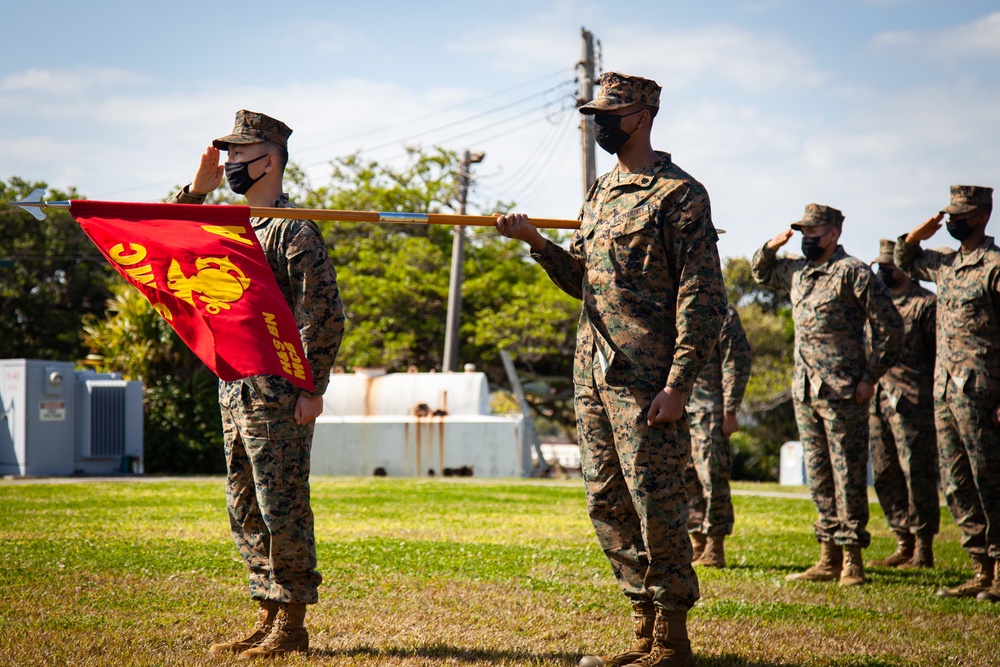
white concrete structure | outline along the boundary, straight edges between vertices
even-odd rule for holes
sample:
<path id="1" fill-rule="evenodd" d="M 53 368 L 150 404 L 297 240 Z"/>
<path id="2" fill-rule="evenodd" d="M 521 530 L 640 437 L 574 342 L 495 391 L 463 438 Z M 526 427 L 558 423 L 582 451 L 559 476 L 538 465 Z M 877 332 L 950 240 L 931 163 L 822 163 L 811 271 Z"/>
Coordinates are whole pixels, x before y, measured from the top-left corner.
<path id="1" fill-rule="evenodd" d="M 489 415 L 489 387 L 484 373 L 401 373 L 387 374 L 383 371 L 359 371 L 351 374 L 341 373 L 333 374 L 324 397 L 324 416 L 354 416 L 411 415 L 418 404 L 425 404 L 431 412 L 441 411 L 451 415 Z"/>
<path id="2" fill-rule="evenodd" d="M 571 443 L 548 443 L 542 442 L 540 446 L 543 455 L 548 462 L 553 464 L 558 463 L 565 469 L 580 469 L 581 463 L 579 445 Z"/>
<path id="3" fill-rule="evenodd" d="M 394 374 L 359 372 L 352 374 L 334 374 L 324 398 L 324 414 L 317 420 L 312 453 L 312 473 L 319 475 L 371 476 L 378 471 L 389 476 L 421 476 L 453 474 L 486 477 L 513 477 L 530 475 L 532 463 L 530 453 L 525 446 L 522 417 L 490 416 L 488 383 L 483 373 L 406 373 Z"/>
<path id="4" fill-rule="evenodd" d="M 390 477 L 439 475 L 452 474 L 471 474 L 478 477 L 519 477 L 522 473 L 521 434 L 522 420 L 504 417 L 474 416 L 435 417 L 393 416 L 320 417 L 317 421 L 312 453 L 312 474 L 371 476 L 380 468 Z"/>
<path id="5" fill-rule="evenodd" d="M 783 444 L 780 449 L 780 458 L 779 481 L 779 485 L 803 485 L 807 484 L 803 448 L 801 441 L 790 441 Z"/>

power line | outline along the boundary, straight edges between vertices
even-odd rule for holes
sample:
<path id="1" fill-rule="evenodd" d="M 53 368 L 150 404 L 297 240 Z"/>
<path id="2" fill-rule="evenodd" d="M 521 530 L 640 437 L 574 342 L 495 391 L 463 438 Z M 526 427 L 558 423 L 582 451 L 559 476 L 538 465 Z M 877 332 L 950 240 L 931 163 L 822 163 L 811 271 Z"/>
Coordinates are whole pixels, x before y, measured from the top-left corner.
<path id="1" fill-rule="evenodd" d="M 306 152 L 331 145 L 366 136 L 435 116 L 450 111 L 468 106 L 487 99 L 513 91 L 566 72 L 573 71 L 573 68 L 562 68 L 556 71 L 538 78 L 511 87 L 440 109 L 412 118 L 403 120 L 387 125 L 367 130 L 351 135 L 296 150 L 297 153 Z M 531 99 L 552 89 L 551 88 L 522 100 Z M 565 85 L 568 81 L 563 81 L 554 88 Z M 503 108 L 498 106 L 494 111 Z"/>
<path id="2" fill-rule="evenodd" d="M 473 120 L 494 114 L 499 111 L 513 107 L 541 96 L 546 95 L 572 82 L 566 81 L 533 95 L 469 116 L 465 118 L 396 139 L 363 149 L 359 152 L 369 153 L 423 136 L 463 124 Z M 457 135 L 435 142 L 439 144 L 469 135 L 482 130 L 486 130 L 508 121 L 551 106 L 551 102 L 547 102 L 512 116 L 508 116 L 496 122 L 475 128 Z M 307 168 L 321 164 L 329 163 L 329 158 L 319 161 L 306 164 L 302 168 Z"/>
<path id="3" fill-rule="evenodd" d="M 565 111 L 559 127 L 553 128 L 553 131 L 547 133 L 544 139 L 536 145 L 534 151 L 523 160 L 527 167 L 507 175 L 507 180 L 500 179 L 490 185 L 495 189 L 502 189 L 513 190 L 521 187 L 522 183 L 531 181 L 543 157 L 549 154 L 553 147 L 557 144 L 564 133 L 564 127 L 570 123 L 567 119 L 572 119 L 572 115 Z"/>
<path id="4" fill-rule="evenodd" d="M 506 193 L 510 193 L 509 198 L 514 198 L 519 207 L 529 202 L 539 193 L 545 190 L 552 179 L 559 172 L 552 163 L 557 156 L 568 154 L 569 149 L 564 145 L 574 126 L 572 122 L 573 115 L 567 115 L 567 119 L 562 126 L 551 133 L 556 139 L 551 143 L 545 156 L 536 162 L 537 166 L 529 172 L 530 176 L 529 184 L 525 190 L 519 192 L 515 191 L 525 179 L 519 176 L 510 182 L 494 184 L 480 188 L 487 192 L 491 192 L 493 197 L 500 199 Z"/>
<path id="5" fill-rule="evenodd" d="M 338 139 L 296 150 L 296 154 L 309 151 L 362 136 L 370 135 L 460 108 L 525 87 L 568 72 L 572 72 L 574 68 L 562 68 L 543 76 L 494 92 L 412 118 Z M 533 94 L 456 121 L 364 149 L 361 152 L 371 152 L 474 120 L 503 110 L 559 90 L 575 82 L 571 80 L 564 80 L 555 85 Z M 164 187 L 176 185 L 180 182 L 186 182 L 186 178 L 182 177 L 124 188 L 97 194 L 97 198 L 156 187 Z M 322 164 L 328 163 L 336 157 L 300 165 L 303 170 Z M 465 133 L 442 141 L 450 141 L 469 134 Z M 482 129 L 488 129 L 496 125 L 491 123 Z"/>

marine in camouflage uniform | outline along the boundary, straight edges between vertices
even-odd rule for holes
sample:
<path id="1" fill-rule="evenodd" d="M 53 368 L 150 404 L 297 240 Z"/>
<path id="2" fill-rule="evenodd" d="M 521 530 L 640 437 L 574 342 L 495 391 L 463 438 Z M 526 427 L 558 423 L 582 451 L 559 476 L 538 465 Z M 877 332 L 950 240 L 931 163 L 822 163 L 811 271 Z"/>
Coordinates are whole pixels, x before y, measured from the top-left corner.
<path id="1" fill-rule="evenodd" d="M 866 582 L 860 551 L 869 545 L 867 483 L 868 445 L 868 403 L 877 381 L 897 359 L 903 336 L 903 324 L 886 287 L 863 262 L 848 255 L 838 242 L 843 222 L 842 212 L 828 206 L 809 204 L 803 218 L 759 249 L 752 260 L 753 276 L 759 283 L 785 287 L 790 293 L 795 328 L 794 367 L 792 393 L 797 425 L 803 445 L 811 495 L 819 515 L 813 529 L 822 549 L 819 563 L 802 573 L 789 575 L 789 579 L 818 581 L 839 579 L 840 585 L 857 585 Z M 794 230 L 802 231 L 804 257 L 777 258 L 776 251 L 790 239 Z M 872 339 L 870 355 L 866 350 L 865 323 L 871 325 Z"/>
<path id="2" fill-rule="evenodd" d="M 888 286 L 895 307 L 902 317 L 905 330 L 904 343 L 898 360 L 879 381 L 871 402 L 870 431 L 870 447 L 875 490 L 890 527 L 897 539 L 897 550 L 887 558 L 870 562 L 876 566 L 901 567 L 933 567 L 933 537 L 938 533 L 940 522 L 938 491 L 939 480 L 936 435 L 934 427 L 932 386 L 936 343 L 936 296 L 895 267 L 893 255 L 895 242 L 883 239 L 880 243 L 880 253 L 873 263 L 879 264 L 878 276 Z"/>
<path id="3" fill-rule="evenodd" d="M 750 376 L 752 361 L 752 351 L 738 312 L 730 304 L 717 342 L 697 379 L 687 404 L 692 444 L 692 462 L 686 469 L 687 495 L 690 508 L 687 525 L 694 549 L 694 564 L 725 568 L 724 537 L 732 533 L 734 516 L 729 483 L 732 469 L 729 435 L 738 425 L 736 419 Z"/>
<path id="4" fill-rule="evenodd" d="M 963 534 L 962 544 L 973 561 L 973 579 L 954 588 L 938 590 L 940 596 L 972 597 L 993 602 L 1000 601 L 1000 387 L 1000 249 L 984 231 L 992 210 L 992 189 L 984 186 L 952 186 L 949 207 L 898 240 L 895 250 L 895 263 L 914 278 L 933 281 L 938 286 L 937 351 L 933 392 L 942 485 L 948 506 Z M 947 248 L 926 251 L 919 246 L 939 229 L 944 213 L 949 213 L 948 232 L 962 244 L 958 251 Z"/>
<path id="5" fill-rule="evenodd" d="M 684 404 L 718 335 L 727 307 L 708 195 L 704 187 L 672 162 L 670 154 L 652 151 L 648 132 L 659 103 L 659 86 L 651 80 L 609 72 L 601 75 L 599 96 L 580 111 L 595 115 L 598 141 L 604 149 L 618 154 L 618 168 L 600 177 L 589 190 L 580 215 L 580 230 L 573 235 L 567 250 L 541 236 L 522 216 L 500 216 L 496 225 L 503 234 L 529 242 L 534 257 L 563 291 L 583 301 L 574 362 L 575 405 L 589 515 L 619 584 L 634 607 L 636 642 L 629 650 L 615 655 L 583 657 L 580 665 L 693 665 L 686 629 L 686 613 L 699 597 L 697 577 L 691 565 L 691 545 L 685 530 L 687 511 L 684 471 L 691 457 Z"/>
<path id="6" fill-rule="evenodd" d="M 315 417 L 322 411 L 322 399 L 344 333 L 345 317 L 334 268 L 319 228 L 311 221 L 282 218 L 252 218 L 251 223 L 285 299 L 295 317 L 316 389 L 307 393 L 280 376 L 260 375 L 219 384 L 227 471 L 227 503 L 233 540 L 249 571 L 249 592 L 260 605 L 258 623 L 246 637 L 212 646 L 212 653 L 234 652 L 267 656 L 308 649 L 308 635 L 303 626 L 306 605 L 317 603 L 321 578 L 317 565 L 309 483 L 311 448 Z M 287 158 L 287 140 L 292 131 L 283 123 L 258 112 L 237 111 L 234 133 L 213 141 L 213 146 L 207 149 L 193 183 L 173 196 L 174 203 L 200 203 L 220 184 L 224 168 L 232 190 L 245 195 L 252 206 L 294 208 L 282 190 L 281 177 Z M 229 160 L 225 166 L 219 164 L 219 151 L 229 151 Z"/>

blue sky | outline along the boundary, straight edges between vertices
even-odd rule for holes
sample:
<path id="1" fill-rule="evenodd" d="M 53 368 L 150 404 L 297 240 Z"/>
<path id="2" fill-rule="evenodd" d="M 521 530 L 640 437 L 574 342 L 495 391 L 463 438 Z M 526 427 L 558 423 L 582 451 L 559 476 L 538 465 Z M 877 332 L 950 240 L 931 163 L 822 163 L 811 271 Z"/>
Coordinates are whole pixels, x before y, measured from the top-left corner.
<path id="1" fill-rule="evenodd" d="M 402 160 L 404 143 L 486 151 L 486 160 L 475 167 L 474 204 L 514 199 L 528 215 L 573 218 L 582 198 L 578 118 L 571 101 L 582 26 L 600 39 L 603 68 L 655 78 L 664 88 L 653 142 L 709 188 L 716 225 L 728 231 L 719 245 L 724 256 L 746 255 L 800 216 L 807 202 L 830 204 L 845 212 L 844 246 L 865 261 L 877 254 L 878 237 L 896 237 L 946 205 L 950 183 L 1000 184 L 1000 2 L 910 0 L 650 2 L 637 4 L 577 1 L 396 3 L 390 2 L 95 3 L 41 2 L 5 7 L 5 37 L 0 43 L 0 180 L 17 175 L 63 188 L 73 185 L 93 199 L 154 201 L 190 178 L 205 144 L 230 130 L 235 110 L 248 107 L 281 118 L 295 130 L 289 148 L 316 186 L 325 183 L 331 159 L 358 150 L 374 160 Z M 598 171 L 610 170 L 614 160 L 600 153 Z M 943 235 L 933 245 L 955 245 Z"/>

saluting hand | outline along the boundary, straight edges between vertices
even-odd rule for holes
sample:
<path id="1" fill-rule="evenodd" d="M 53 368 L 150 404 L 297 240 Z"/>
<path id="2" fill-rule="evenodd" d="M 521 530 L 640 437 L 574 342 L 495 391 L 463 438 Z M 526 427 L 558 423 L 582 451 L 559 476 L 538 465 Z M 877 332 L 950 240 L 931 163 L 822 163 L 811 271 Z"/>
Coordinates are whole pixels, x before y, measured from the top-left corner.
<path id="1" fill-rule="evenodd" d="M 911 231 L 906 238 L 906 242 L 913 244 L 930 239 L 941 227 L 941 222 L 945 214 L 940 212 Z"/>
<path id="2" fill-rule="evenodd" d="M 535 227 L 528 222 L 528 217 L 524 214 L 514 213 L 510 214 L 497 216 L 495 225 L 497 229 L 503 236 L 524 241 L 536 252 L 540 252 L 545 247 L 545 238 L 539 233 Z"/>
<path id="3" fill-rule="evenodd" d="M 652 402 L 647 415 L 647 425 L 651 426 L 655 424 L 675 422 L 680 419 L 683 415 L 687 400 L 687 393 L 672 387 L 666 387 L 655 396 Z"/>
<path id="4" fill-rule="evenodd" d="M 854 396 L 855 400 L 858 404 L 865 404 L 874 396 L 874 386 L 861 380 L 856 387 Z"/>
<path id="5" fill-rule="evenodd" d="M 785 245 L 790 240 L 794 233 L 792 229 L 789 228 L 775 236 L 775 237 L 766 243 L 767 247 L 773 250 L 776 250 Z"/>
<path id="6" fill-rule="evenodd" d="M 206 195 L 212 192 L 220 186 L 224 173 L 224 166 L 220 162 L 220 150 L 210 145 L 201 157 L 199 167 L 189 188 L 189 193 L 197 195 Z"/>

